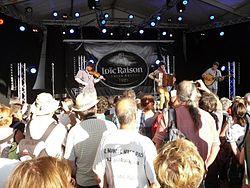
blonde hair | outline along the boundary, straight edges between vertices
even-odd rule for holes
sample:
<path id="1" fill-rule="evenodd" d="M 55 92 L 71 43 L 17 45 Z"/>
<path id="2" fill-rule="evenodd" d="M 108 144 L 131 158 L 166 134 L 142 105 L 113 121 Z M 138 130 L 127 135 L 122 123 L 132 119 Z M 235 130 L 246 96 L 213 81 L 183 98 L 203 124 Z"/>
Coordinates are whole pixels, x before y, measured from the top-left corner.
<path id="1" fill-rule="evenodd" d="M 160 150 L 154 162 L 154 166 L 156 173 L 157 178 L 162 188 L 197 188 L 201 184 L 205 171 L 204 166 L 204 162 L 199 153 L 195 145 L 191 142 L 185 139 L 178 139 L 168 143 L 163 146 Z"/>
<path id="2" fill-rule="evenodd" d="M 11 125 L 13 117 L 12 116 L 13 114 L 11 108 L 8 107 L 3 105 L 4 106 L 0 106 L 0 128 L 3 127 L 9 127 Z"/>
<path id="3" fill-rule="evenodd" d="M 71 174 L 72 170 L 69 163 L 65 160 L 61 160 L 56 158 L 50 157 L 39 157 L 41 158 L 36 158 L 22 162 L 15 170 L 13 174 L 10 177 L 6 188 L 24 188 L 22 187 L 29 188 L 49 188 L 47 187 L 56 188 L 73 188 L 73 184 L 72 186 L 70 182 L 71 180 Z"/>

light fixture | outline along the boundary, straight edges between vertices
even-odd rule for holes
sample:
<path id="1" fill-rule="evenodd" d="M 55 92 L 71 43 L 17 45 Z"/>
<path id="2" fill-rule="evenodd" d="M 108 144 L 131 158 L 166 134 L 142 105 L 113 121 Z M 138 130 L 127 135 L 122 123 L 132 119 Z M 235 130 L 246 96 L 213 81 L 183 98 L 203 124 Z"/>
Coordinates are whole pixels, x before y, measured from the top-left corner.
<path id="1" fill-rule="evenodd" d="M 182 16 L 178 16 L 177 20 L 178 18 L 178 22 L 179 20 L 180 22 L 184 19 L 183 18 Z"/>
<path id="2" fill-rule="evenodd" d="M 221 71 L 225 71 L 226 70 L 226 66 L 222 65 L 224 66 L 221 66 Z"/>
<path id="3" fill-rule="evenodd" d="M 221 31 L 219 34 L 221 37 L 224 36 L 225 32 L 224 34 L 224 31 Z"/>
<path id="4" fill-rule="evenodd" d="M 126 35 L 129 36 L 130 36 L 130 33 L 128 31 Z"/>
<path id="5" fill-rule="evenodd" d="M 58 16 L 58 12 L 57 11 L 53 11 L 52 15 L 54 16 L 52 17 L 57 17 Z"/>
<path id="6" fill-rule="evenodd" d="M 0 25 L 3 25 L 4 23 L 4 19 L 0 18 Z"/>
<path id="7" fill-rule="evenodd" d="M 156 20 L 159 21 L 161 20 L 161 16 L 159 14 L 157 17 L 156 15 Z"/>
<path id="8" fill-rule="evenodd" d="M 131 20 L 135 17 L 134 16 L 133 14 L 129 14 L 128 17 L 129 20 Z"/>
<path id="9" fill-rule="evenodd" d="M 105 28 L 103 28 L 102 31 L 102 33 L 107 33 L 107 29 Z"/>
<path id="10" fill-rule="evenodd" d="M 62 16 L 63 19 L 66 20 L 68 19 L 68 16 L 65 12 Z"/>
<path id="11" fill-rule="evenodd" d="M 24 32 L 26 28 L 25 28 L 22 24 L 19 28 L 20 31 Z"/>
<path id="12" fill-rule="evenodd" d="M 158 65 L 160 64 L 160 60 L 158 59 L 154 62 Z"/>
<path id="13" fill-rule="evenodd" d="M 80 13 L 79 12 L 75 12 L 74 15 L 76 18 L 80 17 Z"/>
<path id="14" fill-rule="evenodd" d="M 37 73 L 37 70 L 35 66 L 29 66 L 27 69 L 27 71 L 29 75 L 33 75 Z"/>
<path id="15" fill-rule="evenodd" d="M 105 19 L 108 19 L 109 18 L 109 14 L 107 13 L 105 13 L 104 16 Z"/>
<path id="16" fill-rule="evenodd" d="M 104 25 L 108 22 L 104 19 L 102 19 L 100 23 L 102 24 L 100 25 Z"/>
<path id="17" fill-rule="evenodd" d="M 172 32 L 171 34 L 170 32 L 169 37 L 171 37 L 172 39 L 173 35 Z"/>
<path id="18" fill-rule="evenodd" d="M 89 9 L 93 9 L 92 10 L 96 9 L 97 5 L 97 3 L 100 1 L 92 0 L 88 0 L 88 5 Z"/>
<path id="19" fill-rule="evenodd" d="M 37 28 L 33 28 L 32 30 L 35 34 L 36 32 L 37 34 L 38 30 Z"/>
<path id="20" fill-rule="evenodd" d="M 142 30 L 141 28 L 139 31 L 140 34 L 143 34 L 144 32 L 143 28 Z"/>
<path id="21" fill-rule="evenodd" d="M 155 21 L 151 21 L 150 24 L 151 27 L 155 27 L 156 26 L 156 22 Z"/>
<path id="22" fill-rule="evenodd" d="M 186 5 L 190 2 L 187 0 L 183 0 L 182 3 L 184 5 Z"/>
<path id="23" fill-rule="evenodd" d="M 26 7 L 25 10 L 26 13 L 32 13 L 33 11 L 32 7 Z"/>
<path id="24" fill-rule="evenodd" d="M 167 32 L 165 31 L 163 31 L 162 34 L 164 36 L 166 36 Z"/>
<path id="25" fill-rule="evenodd" d="M 75 32 L 73 28 L 72 28 L 68 31 L 72 34 Z"/>
<path id="26" fill-rule="evenodd" d="M 210 15 L 209 18 L 210 20 L 214 20 L 215 18 L 215 16 L 214 15 Z"/>
<path id="27" fill-rule="evenodd" d="M 112 37 L 114 35 L 112 31 L 110 34 Z"/>

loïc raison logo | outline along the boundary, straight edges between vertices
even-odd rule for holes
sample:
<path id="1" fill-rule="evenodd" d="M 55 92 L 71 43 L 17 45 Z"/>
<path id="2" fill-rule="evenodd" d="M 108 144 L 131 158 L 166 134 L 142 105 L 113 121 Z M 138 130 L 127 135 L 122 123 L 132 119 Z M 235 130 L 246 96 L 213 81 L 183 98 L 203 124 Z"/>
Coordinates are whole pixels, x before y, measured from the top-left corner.
<path id="1" fill-rule="evenodd" d="M 140 85 L 146 80 L 148 73 L 148 67 L 146 62 L 139 56 L 131 52 L 122 51 L 118 51 L 109 54 L 105 56 L 98 62 L 97 67 L 97 71 L 103 75 L 106 79 L 106 80 L 102 82 L 107 86 L 112 88 L 115 89 L 121 90 L 129 88 L 134 88 Z"/>

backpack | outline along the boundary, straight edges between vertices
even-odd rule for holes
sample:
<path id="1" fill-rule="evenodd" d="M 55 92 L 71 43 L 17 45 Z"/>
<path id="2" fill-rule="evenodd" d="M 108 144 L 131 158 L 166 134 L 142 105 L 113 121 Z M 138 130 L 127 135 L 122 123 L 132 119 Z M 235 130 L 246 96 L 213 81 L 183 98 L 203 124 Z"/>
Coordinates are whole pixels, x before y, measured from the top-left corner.
<path id="1" fill-rule="evenodd" d="M 29 123 L 27 126 L 26 134 L 25 138 L 21 140 L 18 146 L 19 146 L 19 151 L 18 156 L 19 154 L 19 159 L 23 161 L 24 158 L 24 160 L 28 159 L 31 159 L 35 157 L 39 157 L 48 156 L 47 152 L 46 152 L 45 148 L 42 149 L 37 156 L 35 156 L 34 151 L 38 143 L 42 141 L 45 142 L 50 134 L 57 125 L 57 124 L 54 120 L 48 127 L 40 139 L 36 140 L 31 137 L 29 127 Z"/>
<path id="2" fill-rule="evenodd" d="M 169 108 L 168 111 L 168 123 L 165 122 L 165 119 L 164 122 L 166 123 L 168 132 L 164 140 L 165 143 L 176 140 L 176 139 L 181 138 L 186 138 L 184 134 L 177 128 L 176 118 L 176 114 L 175 109 L 171 108 Z M 162 116 L 163 118 L 165 117 L 163 116 Z"/>
<path id="3" fill-rule="evenodd" d="M 2 151 L 1 154 L 0 158 L 1 157 L 2 158 L 17 159 L 18 159 L 18 157 L 16 153 L 17 145 L 18 144 L 14 141 L 13 141 L 10 146 L 5 147 Z M 6 138 L 2 140 L 0 140 L 0 144 L 2 144 L 9 141 L 13 138 L 14 138 L 14 137 L 16 130 L 14 130 L 12 134 Z"/>

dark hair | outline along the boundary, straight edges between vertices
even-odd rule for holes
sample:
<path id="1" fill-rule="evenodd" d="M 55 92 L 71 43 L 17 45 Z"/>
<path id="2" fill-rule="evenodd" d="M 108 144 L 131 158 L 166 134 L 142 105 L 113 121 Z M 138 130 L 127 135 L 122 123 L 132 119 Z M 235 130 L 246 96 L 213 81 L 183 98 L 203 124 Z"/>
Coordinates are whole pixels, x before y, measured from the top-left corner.
<path id="1" fill-rule="evenodd" d="M 155 100 L 154 102 L 154 97 L 151 95 L 146 95 L 142 97 L 141 100 L 141 104 L 142 108 L 144 108 L 146 110 L 153 110 L 154 108 Z"/>
<path id="2" fill-rule="evenodd" d="M 159 64 L 159 68 L 162 64 L 163 65 L 165 66 L 165 64 L 162 60 Z"/>
<path id="3" fill-rule="evenodd" d="M 245 118 L 246 112 L 247 112 L 246 107 L 244 104 L 245 103 L 240 102 L 236 101 L 238 102 L 234 102 L 231 108 L 232 112 L 232 117 L 235 117 L 237 121 L 238 124 L 242 126 L 244 126 L 247 122 Z"/>
<path id="4" fill-rule="evenodd" d="M 213 65 L 217 65 L 219 68 L 219 62 L 215 61 L 213 64 Z"/>

